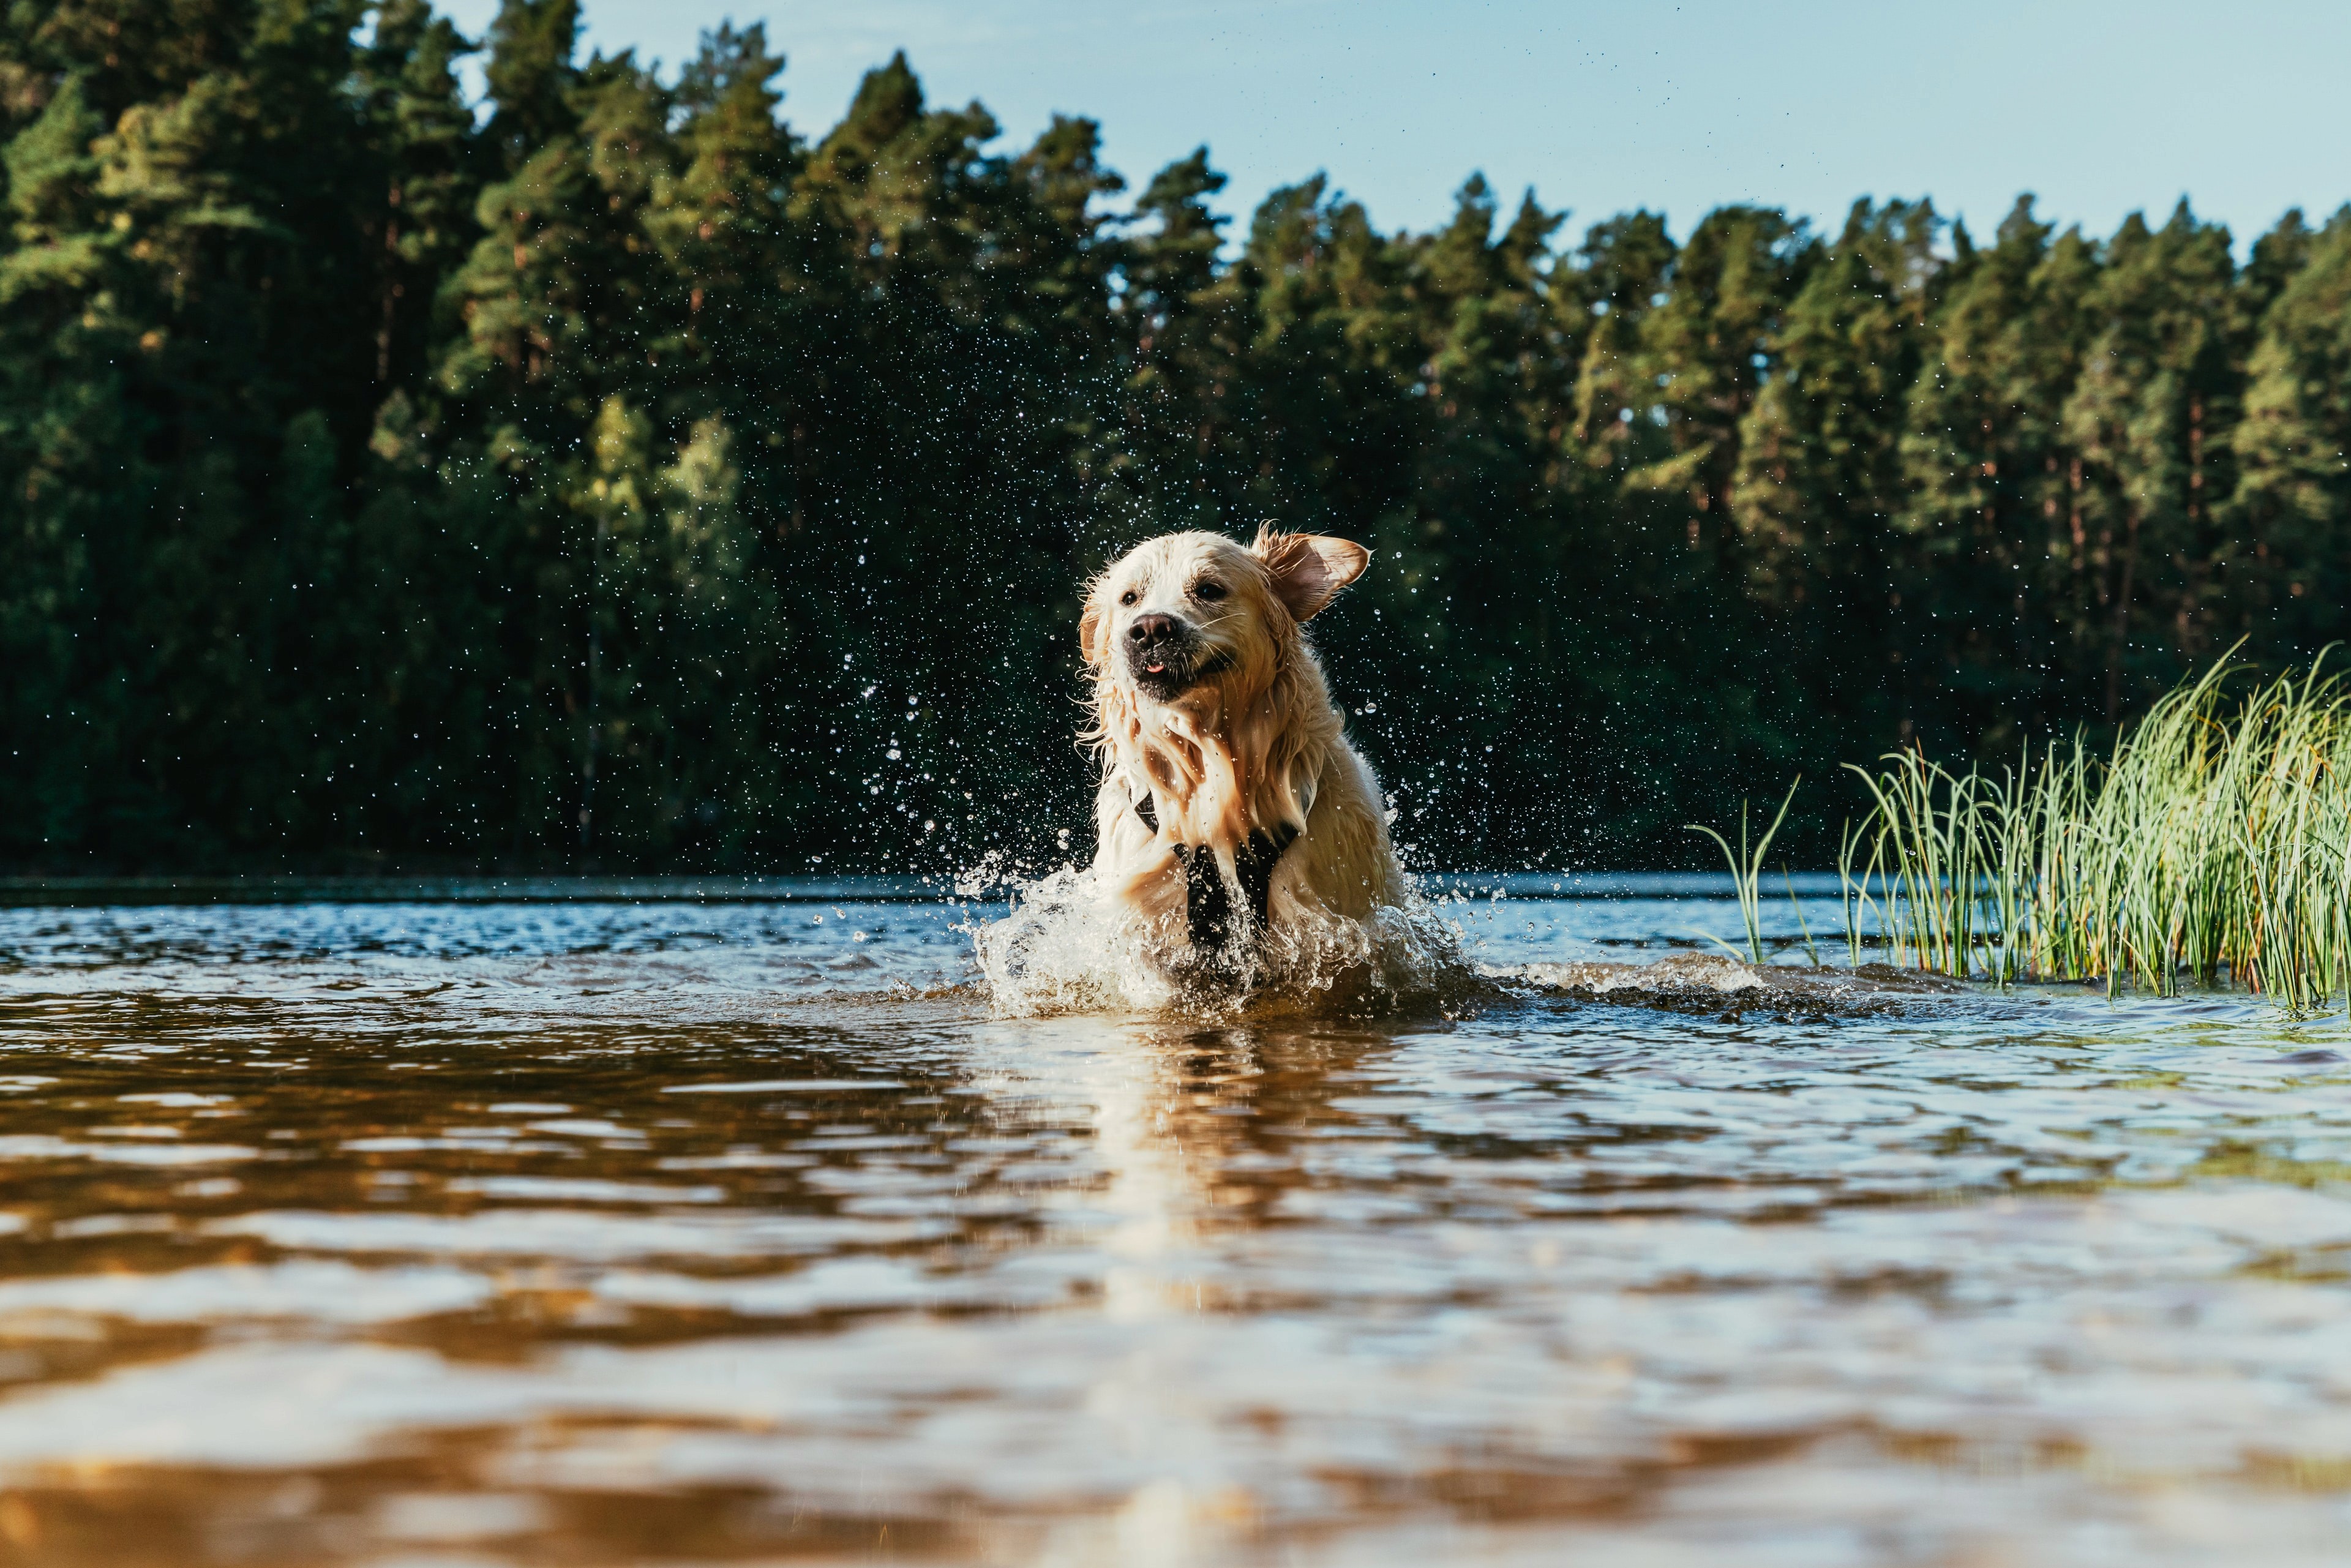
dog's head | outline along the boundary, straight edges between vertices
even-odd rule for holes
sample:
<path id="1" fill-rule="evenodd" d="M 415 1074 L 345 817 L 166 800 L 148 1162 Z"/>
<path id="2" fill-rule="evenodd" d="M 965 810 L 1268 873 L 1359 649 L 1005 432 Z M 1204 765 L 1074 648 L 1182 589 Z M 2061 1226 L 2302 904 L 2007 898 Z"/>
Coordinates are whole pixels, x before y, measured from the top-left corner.
<path id="1" fill-rule="evenodd" d="M 1249 548 L 1219 534 L 1186 531 L 1146 541 L 1111 566 L 1092 585 L 1080 625 L 1081 649 L 1098 681 L 1146 704 L 1170 705 L 1217 684 L 1249 691 L 1270 683 L 1304 623 L 1365 570 L 1371 552 L 1344 538 L 1262 531 Z"/>

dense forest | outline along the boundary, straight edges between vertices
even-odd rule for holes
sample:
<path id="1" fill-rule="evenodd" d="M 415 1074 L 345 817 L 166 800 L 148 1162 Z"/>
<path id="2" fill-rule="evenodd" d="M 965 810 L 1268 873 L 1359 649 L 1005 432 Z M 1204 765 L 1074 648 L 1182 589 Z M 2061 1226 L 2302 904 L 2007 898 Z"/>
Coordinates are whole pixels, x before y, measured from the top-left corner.
<path id="1" fill-rule="evenodd" d="M 780 40 L 721 26 L 681 68 L 580 52 L 575 0 L 509 0 L 482 41 L 412 0 L 14 0 L 0 11 L 0 865 L 40 871 L 415 867 L 883 871 L 1084 851 L 1087 765 L 1076 750 L 1074 615 L 1085 576 L 1137 538 L 1179 527 L 1330 530 L 1376 547 L 1373 573 L 1317 626 L 1334 683 L 1421 866 L 1703 864 L 1708 847 L 1679 830 L 1809 775 L 1794 841 L 1814 853 L 1850 804 L 1833 766 L 1902 745 L 2000 759 L 2037 736 L 2098 734 L 2240 637 L 2261 662 L 2303 660 L 2346 630 L 2351 558 L 2351 211 L 2312 228 L 2295 214 L 2243 248 L 2187 208 L 2095 238 L 2017 207 L 1985 236 L 1915 201 L 1859 202 L 1834 233 L 1764 207 L 1719 209 L 1677 240 L 1652 213 L 1608 217 L 1567 244 L 1566 214 L 1468 183 L 1442 229 L 1387 235 L 1320 175 L 1271 194 L 1239 233 L 1213 211 L 1221 183 L 1205 149 L 1130 187 L 1099 161 L 1096 123 L 1071 118 L 1012 149 L 982 107 L 933 107 L 903 57 L 872 71 L 840 125 L 809 131 L 787 113 Z"/>

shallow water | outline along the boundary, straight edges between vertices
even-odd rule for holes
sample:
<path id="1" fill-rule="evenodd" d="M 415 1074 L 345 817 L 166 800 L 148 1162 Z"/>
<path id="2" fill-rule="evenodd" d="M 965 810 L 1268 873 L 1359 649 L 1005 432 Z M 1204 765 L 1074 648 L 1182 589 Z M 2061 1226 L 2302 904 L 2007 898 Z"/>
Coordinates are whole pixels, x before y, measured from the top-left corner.
<path id="1" fill-rule="evenodd" d="M 2342 1021 L 2287 1022 L 2241 997 L 2110 1002 L 2074 988 L 1996 994 L 1753 978 L 1670 945 L 1737 922 L 1717 901 L 1623 898 L 1458 905 L 1471 958 L 1504 978 L 1448 1017 L 1207 1021 L 994 1016 L 969 981 L 968 913 L 935 904 L 402 904 L 1 910 L 0 1563 L 440 1565 L 867 1562 L 1034 1564 L 2339 1563 L 2351 1540 L 2351 1051 Z M 1576 964 L 1664 959 L 1655 987 Z"/>

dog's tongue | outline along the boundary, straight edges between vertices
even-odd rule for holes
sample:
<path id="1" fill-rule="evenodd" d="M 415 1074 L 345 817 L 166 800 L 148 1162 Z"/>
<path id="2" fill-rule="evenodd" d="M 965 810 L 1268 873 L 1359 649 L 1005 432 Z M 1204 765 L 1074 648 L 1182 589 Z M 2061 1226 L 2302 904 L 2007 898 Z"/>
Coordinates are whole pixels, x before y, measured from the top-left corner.
<path id="1" fill-rule="evenodd" d="M 1146 665 L 1147 673 L 1164 673 L 1165 665 L 1159 663 L 1151 663 Z"/>

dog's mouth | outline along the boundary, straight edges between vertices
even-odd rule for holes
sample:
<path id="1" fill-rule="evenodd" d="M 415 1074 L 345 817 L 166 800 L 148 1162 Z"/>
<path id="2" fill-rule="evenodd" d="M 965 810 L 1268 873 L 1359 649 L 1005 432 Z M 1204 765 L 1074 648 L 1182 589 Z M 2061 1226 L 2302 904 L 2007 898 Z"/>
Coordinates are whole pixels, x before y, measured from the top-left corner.
<path id="1" fill-rule="evenodd" d="M 1215 677 L 1231 665 L 1230 656 L 1225 653 L 1167 637 L 1131 647 L 1127 654 L 1131 674 L 1139 689 L 1157 700 L 1166 700 Z"/>

